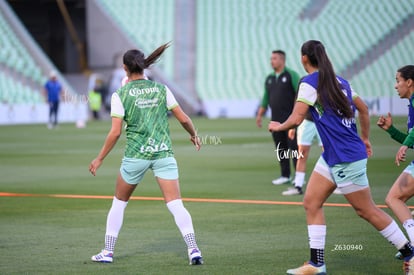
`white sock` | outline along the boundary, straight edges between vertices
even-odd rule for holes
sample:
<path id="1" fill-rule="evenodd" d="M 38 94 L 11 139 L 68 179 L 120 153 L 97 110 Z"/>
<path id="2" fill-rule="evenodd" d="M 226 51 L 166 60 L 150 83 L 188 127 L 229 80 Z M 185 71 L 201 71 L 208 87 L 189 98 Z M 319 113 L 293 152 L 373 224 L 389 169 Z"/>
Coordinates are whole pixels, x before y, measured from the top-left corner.
<path id="1" fill-rule="evenodd" d="M 304 183 L 305 177 L 305 172 L 300 172 L 296 171 L 295 176 L 295 187 L 299 187 L 302 188 Z"/>
<path id="2" fill-rule="evenodd" d="M 326 230 L 326 225 L 308 225 L 308 227 L 309 245 L 311 249 L 323 249 L 325 248 Z"/>
<path id="3" fill-rule="evenodd" d="M 403 226 L 405 229 L 409 237 L 411 243 L 414 243 L 414 219 L 407 219 L 403 224 Z"/>
<path id="4" fill-rule="evenodd" d="M 176 224 L 180 231 L 183 237 L 188 234 L 193 233 L 194 235 L 194 231 L 191 216 L 187 210 L 184 206 L 181 199 L 177 199 L 169 202 L 166 205 L 171 213 L 174 217 Z"/>
<path id="5" fill-rule="evenodd" d="M 105 239 L 105 249 L 110 251 L 114 251 L 114 249 L 118 236 L 118 235 L 123 223 L 124 211 L 127 205 L 127 202 L 121 201 L 114 196 L 112 206 L 109 212 L 107 217 L 107 221 Z"/>
<path id="6" fill-rule="evenodd" d="M 176 224 L 180 231 L 189 250 L 194 248 L 198 249 L 195 237 L 193 225 L 191 216 L 187 210 L 184 206 L 181 199 L 170 201 L 170 202 L 166 204 L 169 210 L 174 217 Z"/>
<path id="7" fill-rule="evenodd" d="M 386 228 L 381 231 L 380 232 L 384 238 L 385 238 L 393 245 L 399 250 L 403 248 L 408 242 L 407 238 L 405 236 L 394 220 L 386 227 Z"/>

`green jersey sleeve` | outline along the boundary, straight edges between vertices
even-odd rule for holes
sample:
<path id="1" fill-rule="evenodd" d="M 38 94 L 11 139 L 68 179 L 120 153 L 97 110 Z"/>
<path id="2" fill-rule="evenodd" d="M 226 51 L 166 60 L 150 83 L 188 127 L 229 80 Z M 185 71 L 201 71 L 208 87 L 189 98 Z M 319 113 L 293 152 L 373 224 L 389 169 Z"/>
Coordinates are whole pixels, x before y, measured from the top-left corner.
<path id="1" fill-rule="evenodd" d="M 268 91 L 265 86 L 264 90 L 263 99 L 262 97 L 261 106 L 262 108 L 267 109 L 269 104 L 269 98 Z"/>
<path id="2" fill-rule="evenodd" d="M 300 79 L 301 79 L 298 73 L 290 69 L 287 69 L 291 76 L 292 87 L 294 88 L 295 93 L 297 93 L 299 86 Z"/>
<path id="3" fill-rule="evenodd" d="M 401 144 L 405 143 L 406 138 L 407 140 L 408 135 L 400 131 L 392 125 L 391 126 L 387 131 L 390 134 L 391 138 L 395 140 Z M 413 133 L 413 131 L 410 132 Z"/>

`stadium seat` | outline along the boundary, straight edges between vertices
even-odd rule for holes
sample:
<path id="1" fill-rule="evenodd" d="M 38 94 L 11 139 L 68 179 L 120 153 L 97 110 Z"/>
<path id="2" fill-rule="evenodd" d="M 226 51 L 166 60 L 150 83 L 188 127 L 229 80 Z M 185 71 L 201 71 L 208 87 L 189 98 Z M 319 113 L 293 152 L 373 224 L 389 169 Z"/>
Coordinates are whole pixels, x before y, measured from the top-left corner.
<path id="1" fill-rule="evenodd" d="M 5 64 L 12 69 L 20 73 L 24 74 L 24 76 L 32 78 L 33 81 L 38 82 L 43 79 L 39 78 L 37 73 L 34 74 L 35 71 L 41 71 L 34 60 L 30 55 L 28 51 L 24 45 L 19 39 L 8 24 L 0 12 L 0 29 L 5 35 L 0 36 L 0 43 L 1 47 L 0 54 L 0 63 Z"/>
<path id="2" fill-rule="evenodd" d="M 34 104 L 44 102 L 40 91 L 29 86 L 17 80 L 11 76 L 6 74 L 0 70 L 0 103 L 19 104 L 25 103 L 26 104 Z"/>

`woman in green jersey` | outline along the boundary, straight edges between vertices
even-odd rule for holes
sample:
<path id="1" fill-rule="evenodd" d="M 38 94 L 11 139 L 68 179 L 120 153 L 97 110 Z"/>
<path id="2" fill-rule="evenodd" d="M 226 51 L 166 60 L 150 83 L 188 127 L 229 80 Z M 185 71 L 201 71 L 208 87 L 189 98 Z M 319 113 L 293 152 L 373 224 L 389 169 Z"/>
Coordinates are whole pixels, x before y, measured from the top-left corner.
<path id="1" fill-rule="evenodd" d="M 105 247 L 99 254 L 92 256 L 92 260 L 98 262 L 112 262 L 115 245 L 123 222 L 124 210 L 131 195 L 147 170 L 152 170 L 163 194 L 167 207 L 172 214 L 187 246 L 190 265 L 198 265 L 204 263 L 196 242 L 191 216 L 182 203 L 179 185 L 177 164 L 172 149 L 167 114 L 170 110 L 190 136 L 190 140 L 199 151 L 201 145 L 194 126 L 191 120 L 183 111 L 177 103 L 171 91 L 164 85 L 145 79 L 143 71 L 158 60 L 169 44 L 164 44 L 147 57 L 140 50 L 128 50 L 123 57 L 124 68 L 129 81 L 112 96 L 111 107 L 112 126 L 101 150 L 97 157 L 90 163 L 89 170 L 94 176 L 105 158 L 115 145 L 121 134 L 123 121 L 126 123 L 126 133 L 127 143 L 119 174 L 117 178 L 115 194 L 111 208 L 108 214 L 105 238 Z"/>

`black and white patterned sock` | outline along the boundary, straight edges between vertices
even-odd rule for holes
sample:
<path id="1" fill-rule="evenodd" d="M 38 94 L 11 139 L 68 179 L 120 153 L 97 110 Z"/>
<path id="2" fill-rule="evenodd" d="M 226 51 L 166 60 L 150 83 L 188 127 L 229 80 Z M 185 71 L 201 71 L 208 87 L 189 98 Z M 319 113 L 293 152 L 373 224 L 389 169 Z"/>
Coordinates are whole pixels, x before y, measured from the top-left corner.
<path id="1" fill-rule="evenodd" d="M 110 235 L 105 235 L 105 250 L 112 252 L 114 251 L 115 246 L 117 239 L 118 238 Z"/>
<path id="2" fill-rule="evenodd" d="M 194 233 L 190 233 L 184 236 L 184 241 L 185 241 L 188 248 L 189 249 L 198 249 L 197 243 L 196 242 L 195 235 Z"/>

